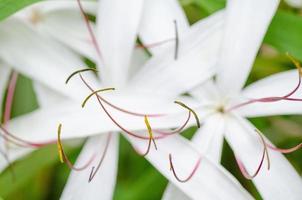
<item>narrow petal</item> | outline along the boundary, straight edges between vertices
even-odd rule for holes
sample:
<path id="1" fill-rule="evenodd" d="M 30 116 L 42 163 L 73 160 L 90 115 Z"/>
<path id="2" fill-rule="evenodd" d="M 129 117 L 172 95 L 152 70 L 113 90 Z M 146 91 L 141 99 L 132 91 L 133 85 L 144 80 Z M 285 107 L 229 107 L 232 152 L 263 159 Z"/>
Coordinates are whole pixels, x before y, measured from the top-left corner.
<path id="1" fill-rule="evenodd" d="M 97 55 L 96 50 L 93 44 L 88 31 L 82 15 L 81 14 L 78 8 L 74 10 L 57 10 L 50 12 L 41 14 L 43 15 L 41 21 L 36 24 L 36 28 L 44 34 L 49 34 L 50 36 L 67 45 L 82 55 L 86 56 L 92 60 L 97 61 Z M 95 31 L 95 26 L 91 22 L 91 25 Z"/>
<path id="2" fill-rule="evenodd" d="M 223 13 L 220 12 L 196 24 L 180 38 L 179 56 L 177 60 L 174 59 L 174 46 L 167 48 L 164 54 L 151 58 L 135 76 L 131 81 L 130 89 L 134 91 L 151 92 L 155 94 L 169 95 L 174 97 L 188 90 L 201 83 L 213 75 L 214 71 L 214 64 L 216 63 L 218 50 L 220 45 L 220 40 L 222 32 Z"/>
<path id="3" fill-rule="evenodd" d="M 21 138 L 34 142 L 56 141 L 57 137 L 56 133 L 57 127 L 60 123 L 64 125 L 64 131 L 61 135 L 62 139 L 79 138 L 106 132 L 111 131 L 122 131 L 119 127 L 111 121 L 98 104 L 92 102 L 87 104 L 85 108 L 81 108 L 81 105 L 67 101 L 51 107 L 38 110 L 23 116 L 21 116 L 10 121 L 8 129 L 11 133 Z M 138 108 L 137 112 L 143 111 L 144 113 L 143 105 L 148 105 L 145 109 L 146 113 L 152 113 L 157 110 L 162 110 L 164 113 L 171 114 L 164 117 L 156 118 L 149 118 L 152 128 L 161 129 L 177 128 L 182 125 L 187 118 L 187 116 L 183 114 L 184 110 L 178 106 L 172 103 L 167 104 L 154 101 L 149 104 L 142 104 L 144 102 L 149 102 L 144 99 L 140 101 L 138 97 L 135 97 L 137 101 L 131 101 L 119 95 L 116 99 L 123 99 L 123 104 L 125 108 L 134 107 Z M 108 111 L 121 126 L 133 131 L 145 130 L 146 128 L 143 117 L 132 116 L 113 109 L 105 104 Z M 188 126 L 189 126 L 195 123 L 194 119 L 190 119 Z M 175 113 L 179 111 L 179 114 L 172 115 L 171 113 Z M 32 122 L 35 122 L 35 126 L 31 126 Z M 143 136 L 148 136 L 147 134 Z"/>
<path id="4" fill-rule="evenodd" d="M 139 24 L 143 7 L 143 0 L 130 0 L 126 1 L 122 0 L 102 0 L 99 4 L 99 8 L 97 18 L 97 34 L 103 59 L 103 63 L 100 63 L 102 72 L 101 75 L 106 84 L 113 84 L 114 87 L 123 85 L 127 79 L 130 61 L 135 44 L 137 36 Z"/>
<path id="5" fill-rule="evenodd" d="M 269 151 L 271 165 L 270 170 L 267 170 L 265 162 L 257 176 L 253 180 L 253 182 L 264 199 L 300 199 L 302 194 L 302 179 L 288 161 L 281 153 L 274 151 Z M 264 147 L 259 136 L 255 131 L 255 127 L 251 123 L 244 119 L 238 117 L 236 118 L 230 117 L 227 122 L 226 133 L 227 142 L 229 143 L 235 154 L 243 163 L 248 172 L 252 174 L 254 173 L 261 159 L 261 155 Z"/>
<path id="6" fill-rule="evenodd" d="M 81 58 L 67 49 L 65 47 L 54 41 L 50 40 L 34 31 L 31 27 L 19 20 L 15 19 L 10 19 L 0 24 L 0 40 L 1 44 L 0 49 L 0 55 L 2 59 L 15 69 L 28 76 L 29 77 L 46 85 L 50 88 L 67 96 L 76 99 L 82 99 L 88 92 L 80 81 L 79 79 L 73 79 L 67 86 L 65 83 L 66 78 L 72 73 L 85 65 Z M 88 73 L 84 75 L 90 78 L 88 79 L 97 86 L 97 79 L 91 74 Z"/>
<path id="7" fill-rule="evenodd" d="M 109 200 L 113 198 L 113 194 L 117 175 L 118 159 L 118 149 L 119 145 L 118 140 L 119 135 L 116 133 L 111 135 L 111 137 L 108 149 L 105 156 L 101 166 L 99 170 L 91 181 L 92 182 L 88 182 L 90 175 L 91 171 L 91 167 L 98 165 L 100 158 L 104 151 L 104 148 L 106 145 L 108 134 L 89 138 L 82 150 L 77 160 L 75 165 L 81 166 L 86 163 L 90 159 L 92 155 L 96 154 L 96 157 L 89 167 L 82 171 L 72 171 L 65 186 L 63 193 L 61 197 L 62 200 L 70 200 L 77 199 L 81 200 L 92 199 L 96 199 Z"/>
<path id="8" fill-rule="evenodd" d="M 231 0 L 227 2 L 226 25 L 226 30 L 225 30 L 223 42 L 221 50 L 221 55 L 218 64 L 219 69 L 217 77 L 218 83 L 223 92 L 228 93 L 237 93 L 244 85 L 264 36 L 279 3 L 279 0 L 245 0 L 241 1 Z"/>
<path id="9" fill-rule="evenodd" d="M 205 155 L 211 160 L 216 163 L 220 163 L 223 144 L 224 124 L 224 122 L 221 116 L 215 115 L 214 115 L 204 122 L 204 123 L 201 129 L 196 132 L 192 140 L 197 151 Z M 177 199 L 186 200 L 186 199 L 190 200 L 191 199 L 187 196 L 180 190 L 172 184 L 169 184 L 164 194 L 164 200 L 172 200 Z"/>
<path id="10" fill-rule="evenodd" d="M 173 184 L 169 184 L 163 195 L 162 200 L 191 200 L 191 198 L 185 194 L 185 193 L 180 190 L 175 186 Z"/>
<path id="11" fill-rule="evenodd" d="M 251 197 L 227 171 L 210 161 L 205 157 L 202 158 L 199 168 L 191 179 L 185 183 L 181 183 L 176 180 L 169 168 L 169 154 L 173 154 L 174 165 L 180 177 L 185 177 L 190 174 L 200 156 L 192 147 L 189 142 L 178 135 L 174 135 L 163 140 L 157 140 L 158 151 L 152 149 L 146 157 L 165 177 L 192 199 L 251 199 Z M 146 148 L 146 142 L 127 137 L 129 138 L 134 147 L 142 151 Z M 219 187 L 219 193 L 217 191 Z"/>
<path id="12" fill-rule="evenodd" d="M 3 97 L 4 99 L 5 90 L 6 90 L 9 78 L 10 72 L 11 71 L 9 67 L 4 64 L 5 63 L 0 62 L 0 92 L 0 119 L 2 114 Z"/>
<path id="13" fill-rule="evenodd" d="M 255 98 L 272 97 L 281 97 L 287 94 L 293 90 L 297 86 L 299 78 L 298 71 L 294 70 L 284 72 L 275 74 L 254 83 L 250 85 L 244 89 L 242 94 L 244 98 L 243 99 Z M 293 101 L 278 101 L 280 102 L 266 103 L 256 103 L 242 107 L 238 111 L 241 115 L 249 117 L 258 117 L 276 115 L 301 114 L 302 111 L 301 102 Z M 296 98 L 302 98 L 301 88 L 291 97 Z"/>
<path id="14" fill-rule="evenodd" d="M 177 0 L 164 0 L 166 1 L 158 0 L 145 0 L 144 5 L 144 12 L 142 16 L 142 19 L 140 23 L 139 32 L 140 39 L 142 40 L 145 45 L 156 43 L 172 39 L 171 41 L 165 44 L 150 48 L 149 49 L 155 56 L 156 52 L 158 54 L 164 50 L 168 46 L 174 45 L 175 43 L 173 39 L 175 39 L 176 33 L 175 34 L 174 19 L 177 24 L 178 34 L 182 35 L 189 29 L 189 24 L 182 8 Z"/>
<path id="15" fill-rule="evenodd" d="M 48 108 L 58 104 L 59 103 L 63 101 L 64 101 L 64 96 L 61 95 L 53 90 L 42 84 L 34 82 L 34 88 L 37 99 L 38 99 L 39 107 L 44 108 Z"/>
<path id="16" fill-rule="evenodd" d="M 223 137 L 225 128 L 224 119 L 219 115 L 214 115 L 210 117 L 204 122 L 204 123 L 201 129 L 196 132 L 192 140 L 196 149 L 199 152 L 205 154 L 210 159 L 214 162 L 220 163 L 222 151 L 223 143 Z"/>

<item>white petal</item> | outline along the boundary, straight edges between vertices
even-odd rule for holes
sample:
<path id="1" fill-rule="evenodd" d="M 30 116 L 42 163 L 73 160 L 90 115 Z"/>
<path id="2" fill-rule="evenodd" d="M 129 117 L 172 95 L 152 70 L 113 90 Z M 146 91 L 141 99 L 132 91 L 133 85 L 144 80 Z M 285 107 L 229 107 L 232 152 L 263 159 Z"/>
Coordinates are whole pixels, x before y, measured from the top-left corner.
<path id="1" fill-rule="evenodd" d="M 195 25 L 180 38 L 179 56 L 177 60 L 174 60 L 174 47 L 166 49 L 165 53 L 150 59 L 142 69 L 136 75 L 131 82 L 131 86 L 130 87 L 132 91 L 138 91 L 147 92 L 151 91 L 156 94 L 175 96 L 188 90 L 212 76 L 214 71 L 214 65 L 216 62 L 222 31 L 223 14 L 221 12 Z"/>
<path id="2" fill-rule="evenodd" d="M 269 172 L 266 167 L 266 163 L 265 161 L 258 175 L 252 180 L 260 193 L 264 199 L 300 199 L 302 194 L 302 179 L 291 165 L 287 160 L 281 153 L 274 151 L 269 151 L 271 166 Z M 226 138 L 235 153 L 241 160 L 245 166 L 248 171 L 252 174 L 254 173 L 258 166 L 260 161 L 263 149 L 263 145 L 259 136 L 255 131 L 255 127 L 250 123 L 246 120 L 241 118 L 229 118 L 227 122 L 226 133 Z"/>
<path id="3" fill-rule="evenodd" d="M 297 70 L 292 70 L 284 72 L 275 74 L 254 83 L 245 88 L 242 93 L 244 99 L 254 98 L 273 97 L 275 96 L 280 97 L 284 96 L 288 94 L 295 89 L 298 83 L 299 76 Z M 241 115 L 249 117 L 254 117 L 274 115 L 302 114 L 302 109 L 301 102 L 293 101 L 278 101 L 280 102 L 268 103 L 256 103 L 245 106 L 239 109 L 238 111 Z M 300 88 L 295 94 L 290 97 L 294 98 L 302 98 L 302 92 Z"/>
<path id="4" fill-rule="evenodd" d="M 221 56 L 218 63 L 219 68 L 217 78 L 220 88 L 226 93 L 237 93 L 244 85 L 264 36 L 280 0 L 230 0 L 227 4 L 226 23 L 226 27 L 221 52 Z"/>
<path id="5" fill-rule="evenodd" d="M 1 153 L 0 156 L 0 173 L 9 166 L 7 165 L 10 163 L 12 163 L 16 160 L 21 159 L 19 158 L 23 157 L 33 151 L 31 150 L 33 149 L 17 148 L 13 148 L 15 149 L 10 149 L 7 154 L 8 156 L 8 161 Z M 1 151 L 4 152 L 4 151 L 1 147 Z M 9 163 L 8 162 L 9 160 Z"/>
<path id="6" fill-rule="evenodd" d="M 99 4 L 99 8 L 97 18 L 97 34 L 102 54 L 104 64 L 100 63 L 102 72 L 101 75 L 106 84 L 110 84 L 114 86 L 123 86 L 123 85 L 127 79 L 127 75 L 131 57 L 135 44 L 137 36 L 138 28 L 143 7 L 143 0 L 102 0 Z"/>
<path id="7" fill-rule="evenodd" d="M 77 99 L 82 98 L 86 95 L 88 91 L 80 80 L 75 78 L 67 86 L 65 83 L 66 78 L 73 72 L 85 66 L 79 57 L 71 52 L 60 44 L 50 40 L 35 32 L 32 28 L 18 20 L 14 19 L 11 19 L 1 23 L 0 28 L 0 54 L 1 58 L 11 65 L 13 68 L 30 77 L 65 95 Z M 90 72 L 84 75 L 89 77 L 89 81 L 96 84 L 97 82 L 95 77 Z"/>
<path id="8" fill-rule="evenodd" d="M 76 162 L 75 166 L 82 166 L 86 164 L 94 153 L 97 156 L 88 168 L 82 171 L 72 171 L 70 175 L 61 197 L 62 200 L 72 200 L 77 199 L 81 200 L 92 199 L 96 199 L 109 200 L 113 198 L 113 194 L 117 175 L 118 155 L 118 149 L 119 145 L 118 140 L 118 133 L 112 134 L 107 152 L 100 168 L 90 183 L 88 181 L 90 175 L 91 167 L 95 167 L 98 165 L 100 158 L 104 151 L 106 145 L 108 134 L 104 135 L 92 137 L 89 139 L 83 148 Z"/>
<path id="9" fill-rule="evenodd" d="M 224 125 L 224 121 L 220 115 L 216 115 L 212 116 L 204 122 L 201 129 L 196 132 L 192 140 L 196 149 L 196 150 L 205 155 L 214 162 L 219 163 L 220 163 L 223 144 Z M 164 197 L 165 200 L 182 199 L 180 200 L 191 199 L 185 195 L 182 191 L 176 188 L 173 184 L 169 184 L 165 192 Z"/>
<path id="10" fill-rule="evenodd" d="M 177 181 L 170 170 L 169 163 L 169 153 L 173 154 L 173 161 L 175 169 L 180 177 L 187 177 L 191 172 L 200 156 L 192 147 L 189 142 L 178 135 L 172 136 L 161 140 L 157 140 L 158 151 L 152 149 L 146 157 L 158 170 L 176 186 L 192 199 L 251 199 L 250 195 L 246 192 L 234 178 L 222 168 L 208 160 L 206 157 L 203 157 L 199 167 L 192 179 L 185 183 L 181 183 Z M 147 146 L 147 142 L 127 137 L 131 142 L 131 143 L 142 152 L 144 152 Z"/>
<path id="11" fill-rule="evenodd" d="M 44 13 L 42 21 L 36 24 L 36 28 L 44 34 L 44 33 L 48 34 L 54 38 L 67 45 L 83 55 L 95 61 L 97 60 L 97 55 L 95 47 L 93 46 L 92 41 L 85 23 L 83 17 L 78 9 L 74 10 L 61 10 L 57 11 L 57 10 L 48 13 Z M 93 30 L 95 30 L 93 22 L 91 24 Z"/>
<path id="12" fill-rule="evenodd" d="M 0 62 L 0 114 L 1 112 L 0 117 L 1 119 L 2 110 L 3 100 L 6 89 L 8 85 L 8 83 L 10 72 L 11 71 L 9 67 L 5 65 L 5 63 Z"/>
<path id="13" fill-rule="evenodd" d="M 189 24 L 186 18 L 185 14 L 177 0 L 164 0 L 166 1 L 158 0 L 145 0 L 144 5 L 144 12 L 142 17 L 142 21 L 140 22 L 139 35 L 141 39 L 145 45 L 152 44 L 160 42 L 167 40 L 172 39 L 172 41 L 165 44 L 153 47 L 148 49 L 154 54 L 160 54 L 168 46 L 174 45 L 174 39 L 176 35 L 173 21 L 176 20 L 179 35 L 183 35 L 189 28 Z"/>
<path id="14" fill-rule="evenodd" d="M 196 149 L 197 150 L 201 153 L 205 154 L 210 159 L 214 162 L 220 163 L 222 151 L 223 143 L 223 137 L 225 128 L 224 119 L 219 115 L 213 115 L 206 120 L 202 126 L 202 128 L 196 132 L 192 140 Z"/>
<path id="15" fill-rule="evenodd" d="M 39 106 L 43 108 L 47 108 L 56 105 L 64 100 L 64 96 L 61 95 L 53 90 L 42 84 L 34 82 L 34 88 L 36 96 L 37 97 Z"/>
<path id="16" fill-rule="evenodd" d="M 60 123 L 63 123 L 64 130 L 62 133 L 62 139 L 86 137 L 92 135 L 103 133 L 110 131 L 121 131 L 121 129 L 114 124 L 104 112 L 98 104 L 92 101 L 83 109 L 79 104 L 71 102 L 62 103 L 46 109 L 41 109 L 20 117 L 13 119 L 9 124 L 8 128 L 12 134 L 17 135 L 22 138 L 31 141 L 41 142 L 44 141 L 56 141 L 57 137 L 57 128 Z M 142 104 L 142 102 L 149 102 L 144 99 L 140 100 L 136 96 L 136 101 L 132 101 L 126 98 L 117 96 L 116 99 L 122 99 L 124 108 L 133 107 L 138 107 L 138 110 L 131 110 L 135 112 L 144 111 L 142 105 L 148 105 L 145 110 L 148 113 L 155 113 L 151 110 L 161 110 L 165 113 L 170 114 L 164 117 L 158 118 L 150 118 L 149 120 L 153 128 L 160 129 L 167 129 L 182 126 L 188 117 L 182 113 L 184 112 L 182 108 L 172 103 L 167 104 L 154 101 L 149 104 Z M 138 117 L 124 114 L 119 111 L 114 110 L 106 105 L 108 111 L 120 125 L 131 131 L 145 130 L 146 128 L 143 117 Z M 192 118 L 187 126 L 189 126 L 196 122 Z M 172 115 L 168 112 L 180 112 L 180 114 Z M 31 126 L 32 122 L 35 122 L 35 126 Z M 117 101 L 109 101 L 112 102 L 119 102 Z"/>
<path id="17" fill-rule="evenodd" d="M 165 191 L 163 196 L 162 199 L 163 200 L 190 200 L 192 199 L 185 194 L 185 193 L 180 190 L 175 186 L 173 184 L 169 184 Z"/>

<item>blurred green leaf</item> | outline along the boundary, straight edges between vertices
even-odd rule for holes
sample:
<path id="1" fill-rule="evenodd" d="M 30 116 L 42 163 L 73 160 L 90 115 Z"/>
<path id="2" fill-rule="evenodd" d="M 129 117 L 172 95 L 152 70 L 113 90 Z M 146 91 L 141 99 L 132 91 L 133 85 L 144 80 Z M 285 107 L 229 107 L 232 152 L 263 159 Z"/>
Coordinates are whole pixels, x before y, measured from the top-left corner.
<path id="1" fill-rule="evenodd" d="M 38 173 L 44 170 L 45 168 L 58 162 L 58 157 L 57 148 L 54 144 L 50 146 L 46 147 L 36 151 L 26 158 L 24 160 L 16 162 L 13 166 L 13 170 L 15 178 L 13 180 L 13 173 L 8 169 L 3 173 L 1 174 L 0 179 L 0 195 L 5 198 L 15 192 L 23 186 Z M 64 150 L 65 150 L 68 155 L 72 150 L 66 146 Z"/>
<path id="2" fill-rule="evenodd" d="M 203 8 L 204 9 L 209 13 L 212 13 L 224 7 L 225 5 L 225 0 L 209 0 L 211 1 L 207 0 L 194 0 L 196 4 Z"/>
<path id="3" fill-rule="evenodd" d="M 21 9 L 27 6 L 40 1 L 42 0 L 0 0 L 0 20 L 2 20 L 8 17 L 16 12 Z"/>
<path id="4" fill-rule="evenodd" d="M 276 48 L 276 49 L 282 53 L 288 52 L 297 58 L 301 60 L 302 60 L 302 42 L 301 38 L 302 34 L 302 17 L 298 15 L 291 13 L 283 11 L 278 11 L 273 20 L 270 26 L 266 36 L 265 38 L 265 42 L 271 45 Z"/>

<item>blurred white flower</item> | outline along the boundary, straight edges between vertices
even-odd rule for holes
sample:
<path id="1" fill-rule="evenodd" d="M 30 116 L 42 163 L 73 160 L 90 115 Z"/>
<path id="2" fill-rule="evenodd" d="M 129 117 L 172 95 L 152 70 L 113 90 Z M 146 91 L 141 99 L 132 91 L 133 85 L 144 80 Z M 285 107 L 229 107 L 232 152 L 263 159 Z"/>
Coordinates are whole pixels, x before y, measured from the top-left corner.
<path id="1" fill-rule="evenodd" d="M 285 0 L 287 4 L 288 4 L 293 7 L 298 8 L 302 8 L 302 0 Z"/>
<path id="2" fill-rule="evenodd" d="M 114 87 L 118 90 L 101 96 L 112 104 L 121 106 L 135 112 L 148 113 L 173 113 L 181 110 L 171 103 L 174 98 L 208 78 L 214 73 L 213 68 L 219 47 L 222 30 L 222 12 L 208 19 L 195 25 L 189 29 L 184 14 L 176 1 L 172 0 L 166 1 L 156 0 L 136 1 L 103 0 L 100 4 L 97 18 L 96 37 L 99 43 L 100 53 L 95 53 L 94 46 L 98 48 L 94 40 L 89 37 L 85 37 L 81 40 L 74 39 L 74 35 L 65 34 L 64 30 L 69 26 L 70 22 L 62 23 L 60 27 L 56 26 L 59 33 L 50 30 L 48 34 L 57 39 L 98 63 L 98 68 L 100 72 L 100 80 L 88 73 L 83 75 L 91 87 L 97 89 L 103 87 Z M 103 112 L 97 109 L 98 102 L 89 102 L 84 110 L 78 105 L 90 92 L 80 80 L 73 78 L 67 86 L 63 83 L 67 76 L 84 64 L 77 56 L 70 52 L 58 48 L 59 44 L 53 43 L 33 30 L 37 23 L 34 15 L 33 25 L 25 24 L 19 20 L 12 19 L 3 23 L 0 32 L 0 42 L 7 45 L 0 46 L 0 56 L 13 67 L 37 81 L 36 90 L 41 108 L 34 112 L 20 117 L 10 121 L 8 129 L 12 133 L 36 146 L 47 141 L 57 141 L 56 127 L 59 123 L 63 124 L 62 140 L 81 138 L 90 136 L 74 166 L 82 166 L 85 162 L 90 161 L 91 155 L 102 155 L 105 148 L 106 154 L 101 158 L 97 157 L 89 162 L 90 166 L 94 166 L 96 171 L 98 164 L 102 160 L 101 172 L 95 174 L 94 179 L 88 183 L 91 173 L 90 167 L 82 171 L 73 171 L 63 193 L 62 199 L 112 199 L 116 176 L 118 153 L 118 133 L 121 128 L 115 125 Z M 169 153 L 177 154 L 177 158 L 181 160 L 188 160 L 177 165 L 179 171 L 184 173 L 189 171 L 194 161 L 201 157 L 196 151 L 185 139 L 178 135 L 174 135 L 161 140 L 157 140 L 158 151 L 151 149 L 146 157 L 160 172 L 192 198 L 197 199 L 203 197 L 210 199 L 216 197 L 227 199 L 247 199 L 252 198 L 228 172 L 218 165 L 203 157 L 202 170 L 197 171 L 191 181 L 185 184 L 177 182 L 170 171 L 168 157 Z M 142 60 L 141 52 L 134 49 L 138 33 L 140 39 L 146 44 L 151 44 L 175 38 L 173 19 L 177 22 L 180 35 L 181 46 L 177 61 L 174 57 L 175 44 L 171 42 L 164 45 L 149 49 L 154 56 L 148 61 Z M 146 129 L 143 116 L 134 117 L 111 106 L 105 105 L 109 113 L 117 120 L 119 125 L 133 131 L 140 131 Z M 183 124 L 183 116 L 176 115 L 172 117 L 166 116 L 159 119 L 149 117 L 151 125 L 154 130 L 165 129 Z M 147 140 L 138 139 L 123 133 L 139 152 L 145 152 Z M 12 153 L 14 160 L 18 157 L 20 149 L 16 148 Z M 217 181 L 223 192 L 217 193 Z M 130 65 L 132 59 L 138 65 Z M 144 130 L 141 135 L 148 138 Z M 187 100 L 189 105 L 194 103 Z M 38 19 L 41 14 L 37 13 Z"/>
<path id="3" fill-rule="evenodd" d="M 218 69 L 215 81 L 211 80 L 191 92 L 192 96 L 201 101 L 201 105 L 196 107 L 195 111 L 206 117 L 203 126 L 195 135 L 192 142 L 200 152 L 210 156 L 214 162 L 220 163 L 224 138 L 228 143 L 233 151 L 244 176 L 252 180 L 261 195 L 265 199 L 300 199 L 302 192 L 302 181 L 299 175 L 287 160 L 280 152 L 286 152 L 286 150 L 277 149 L 265 138 L 265 144 L 261 139 L 260 135 L 256 131 L 257 129 L 245 118 L 250 117 L 262 117 L 274 115 L 301 114 L 302 110 L 301 103 L 301 90 L 296 91 L 300 85 L 301 78 L 298 72 L 294 70 L 276 74 L 264 79 L 251 84 L 243 88 L 271 19 L 274 14 L 279 2 L 278 0 L 252 0 L 240 1 L 230 0 L 227 4 L 225 31 L 219 59 L 217 64 Z M 177 196 L 181 196 L 181 199 L 190 199 L 170 185 L 165 194 L 164 199 L 176 199 Z M 270 169 L 268 170 L 260 163 L 264 162 L 267 155 L 270 159 Z"/>

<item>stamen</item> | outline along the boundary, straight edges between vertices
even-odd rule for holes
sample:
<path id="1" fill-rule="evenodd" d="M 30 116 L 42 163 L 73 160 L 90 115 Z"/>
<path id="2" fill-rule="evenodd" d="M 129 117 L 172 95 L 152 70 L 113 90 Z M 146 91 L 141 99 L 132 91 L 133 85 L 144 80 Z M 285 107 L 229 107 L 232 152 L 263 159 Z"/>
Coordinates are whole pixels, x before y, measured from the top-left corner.
<path id="1" fill-rule="evenodd" d="M 100 48 L 97 41 L 94 33 L 88 18 L 87 15 L 86 15 L 83 7 L 80 0 L 77 0 L 77 1 L 79 8 L 84 20 L 89 33 L 93 44 L 99 57 L 102 61 L 102 58 L 103 60 Z"/>
<path id="2" fill-rule="evenodd" d="M 57 135 L 58 134 L 57 144 L 59 156 L 61 163 L 66 163 L 69 168 L 76 171 L 81 171 L 85 169 L 91 164 L 95 157 L 95 154 L 93 154 L 93 155 L 87 163 L 81 167 L 75 167 L 68 158 L 63 148 L 63 146 L 61 140 L 61 134 L 62 124 L 59 124 L 58 129 Z"/>
<path id="3" fill-rule="evenodd" d="M 145 116 L 144 119 L 144 121 L 146 125 L 148 132 L 149 136 L 153 143 L 156 150 L 157 150 L 157 146 L 155 141 L 153 135 L 152 129 L 147 116 Z"/>
<path id="4" fill-rule="evenodd" d="M 37 148 L 45 146 L 51 144 L 55 143 L 55 141 L 51 141 L 42 143 L 35 143 L 22 139 L 21 138 L 17 137 L 9 132 L 4 126 L 0 125 L 0 130 L 1 130 L 5 133 L 1 135 L 3 136 L 3 137 L 7 139 L 11 142 L 19 146 L 26 147 L 30 147 Z M 17 142 L 13 141 L 16 140 Z M 11 138 L 13 139 L 10 139 Z M 19 144 L 20 143 L 22 144 Z"/>
<path id="5" fill-rule="evenodd" d="M 156 150 L 157 150 L 157 146 L 153 136 L 152 129 L 148 120 L 147 116 L 145 116 L 144 121 L 146 125 L 148 132 L 149 136 L 148 145 L 147 149 L 145 153 L 139 153 L 138 151 L 136 152 L 142 156 L 144 156 L 148 155 L 149 151 L 150 153 L 151 145 L 152 141 Z"/>
<path id="6" fill-rule="evenodd" d="M 174 59 L 176 60 L 178 59 L 179 45 L 179 36 L 177 22 L 178 21 L 174 20 L 175 37 L 175 46 Z"/>
<path id="7" fill-rule="evenodd" d="M 298 60 L 297 60 L 287 52 L 286 55 L 293 63 L 298 70 L 298 71 L 301 77 L 302 75 L 302 67 Z"/>
<path id="8" fill-rule="evenodd" d="M 297 86 L 291 91 L 287 94 L 283 96 L 263 97 L 265 98 L 252 99 L 247 101 L 233 106 L 228 109 L 227 110 L 227 111 L 231 111 L 242 107 L 248 105 L 259 102 L 264 103 L 270 103 L 284 100 L 289 101 L 302 101 L 302 99 L 298 98 L 289 98 L 297 92 L 301 85 L 302 80 L 302 69 L 300 63 L 290 55 L 287 52 L 287 55 L 291 60 L 294 64 L 298 71 L 299 78 Z"/>
<path id="9" fill-rule="evenodd" d="M 14 71 L 12 74 L 9 84 L 6 100 L 5 107 L 4 116 L 4 120 L 3 121 L 5 125 L 10 119 L 11 117 L 11 110 L 14 97 L 16 86 L 17 81 L 18 77 L 18 73 Z"/>
<path id="10" fill-rule="evenodd" d="M 250 180 L 256 177 L 259 173 L 264 161 L 265 157 L 267 158 L 268 168 L 269 171 L 270 167 L 270 161 L 268 152 L 267 147 L 267 145 L 263 137 L 261 132 L 255 128 L 256 134 L 257 132 L 260 137 L 261 141 L 262 142 L 264 146 L 262 156 L 259 164 L 254 174 L 252 175 L 249 174 L 241 160 L 235 155 L 235 159 L 239 168 L 241 172 L 245 178 Z"/>
<path id="11" fill-rule="evenodd" d="M 97 90 L 93 92 L 88 96 L 86 97 L 82 104 L 83 109 L 84 108 L 87 102 L 92 96 L 97 94 L 97 93 L 111 90 L 115 90 L 115 88 L 107 88 L 103 89 Z"/>
<path id="12" fill-rule="evenodd" d="M 138 116 L 156 117 L 165 116 L 165 114 L 144 114 L 136 113 L 119 108 L 104 99 L 98 94 L 96 92 L 97 99 L 100 105 L 105 112 L 107 116 L 111 119 L 111 121 L 115 124 L 123 131 L 129 135 L 142 139 L 149 140 L 149 137 L 142 136 L 138 135 L 137 134 L 130 131 L 129 131 L 118 123 L 110 114 L 103 104 L 102 101 L 111 107 L 112 107 L 118 110 L 127 114 Z M 154 132 L 161 134 L 163 134 L 161 136 L 157 136 L 153 138 L 156 139 L 161 139 L 173 134 L 179 133 L 184 129 L 188 122 L 190 118 L 190 113 L 193 111 L 190 111 L 189 114 L 188 118 L 185 122 L 181 127 L 174 131 L 169 133 L 158 130 L 154 130 Z M 92 93 L 94 90 L 87 82 L 81 74 L 79 74 L 82 81 Z"/>
<path id="13" fill-rule="evenodd" d="M 174 168 L 172 160 L 172 156 L 170 153 L 169 155 L 170 169 L 173 173 L 174 177 L 178 180 L 177 181 L 184 183 L 188 181 L 193 177 L 197 170 L 201 162 L 201 158 L 199 158 L 197 162 L 192 171 L 188 177 L 184 179 L 179 178 Z"/>
<path id="14" fill-rule="evenodd" d="M 286 149 L 280 148 L 275 147 L 269 144 L 266 144 L 268 148 L 272 149 L 272 150 L 287 154 L 287 153 L 291 153 L 298 150 L 302 148 L 302 143 L 299 144 L 291 148 Z"/>
<path id="15" fill-rule="evenodd" d="M 89 176 L 88 182 L 91 182 L 95 176 L 96 174 L 99 170 L 104 160 L 107 153 L 107 152 L 110 142 L 112 135 L 112 133 L 109 133 L 106 143 L 104 151 L 98 164 L 96 168 L 95 167 L 95 166 L 92 167 L 91 172 Z"/>
<path id="16" fill-rule="evenodd" d="M 270 158 L 269 156 L 267 143 L 266 143 L 262 134 L 258 129 L 255 129 L 256 133 L 258 133 L 259 137 L 260 135 L 261 141 L 263 144 L 267 160 L 267 166 L 268 164 L 267 168 L 269 171 L 270 167 Z"/>
<path id="17" fill-rule="evenodd" d="M 57 132 L 58 137 L 57 144 L 59 156 L 61 163 L 64 163 L 63 154 L 63 149 L 60 137 L 61 133 L 61 130 L 62 124 L 59 124 L 58 129 L 58 134 Z"/>
<path id="18" fill-rule="evenodd" d="M 86 69 L 81 69 L 74 72 L 69 76 L 68 77 L 65 82 L 65 84 L 69 84 L 68 83 L 72 77 L 79 73 L 89 71 L 99 72 L 95 69 L 91 68 L 84 68 Z"/>
<path id="19" fill-rule="evenodd" d="M 138 44 L 137 43 L 136 48 L 142 48 L 146 49 L 155 47 L 160 46 L 164 44 L 168 43 L 172 41 L 175 41 L 175 38 L 169 38 L 171 39 L 167 39 L 162 41 L 156 42 L 149 44 L 144 45 L 142 44 Z"/>
<path id="20" fill-rule="evenodd" d="M 179 101 L 175 101 L 173 102 L 185 108 L 191 112 L 192 112 L 193 116 L 194 115 L 196 122 L 198 128 L 200 128 L 200 122 L 199 118 L 197 114 L 194 110 L 183 103 Z"/>

